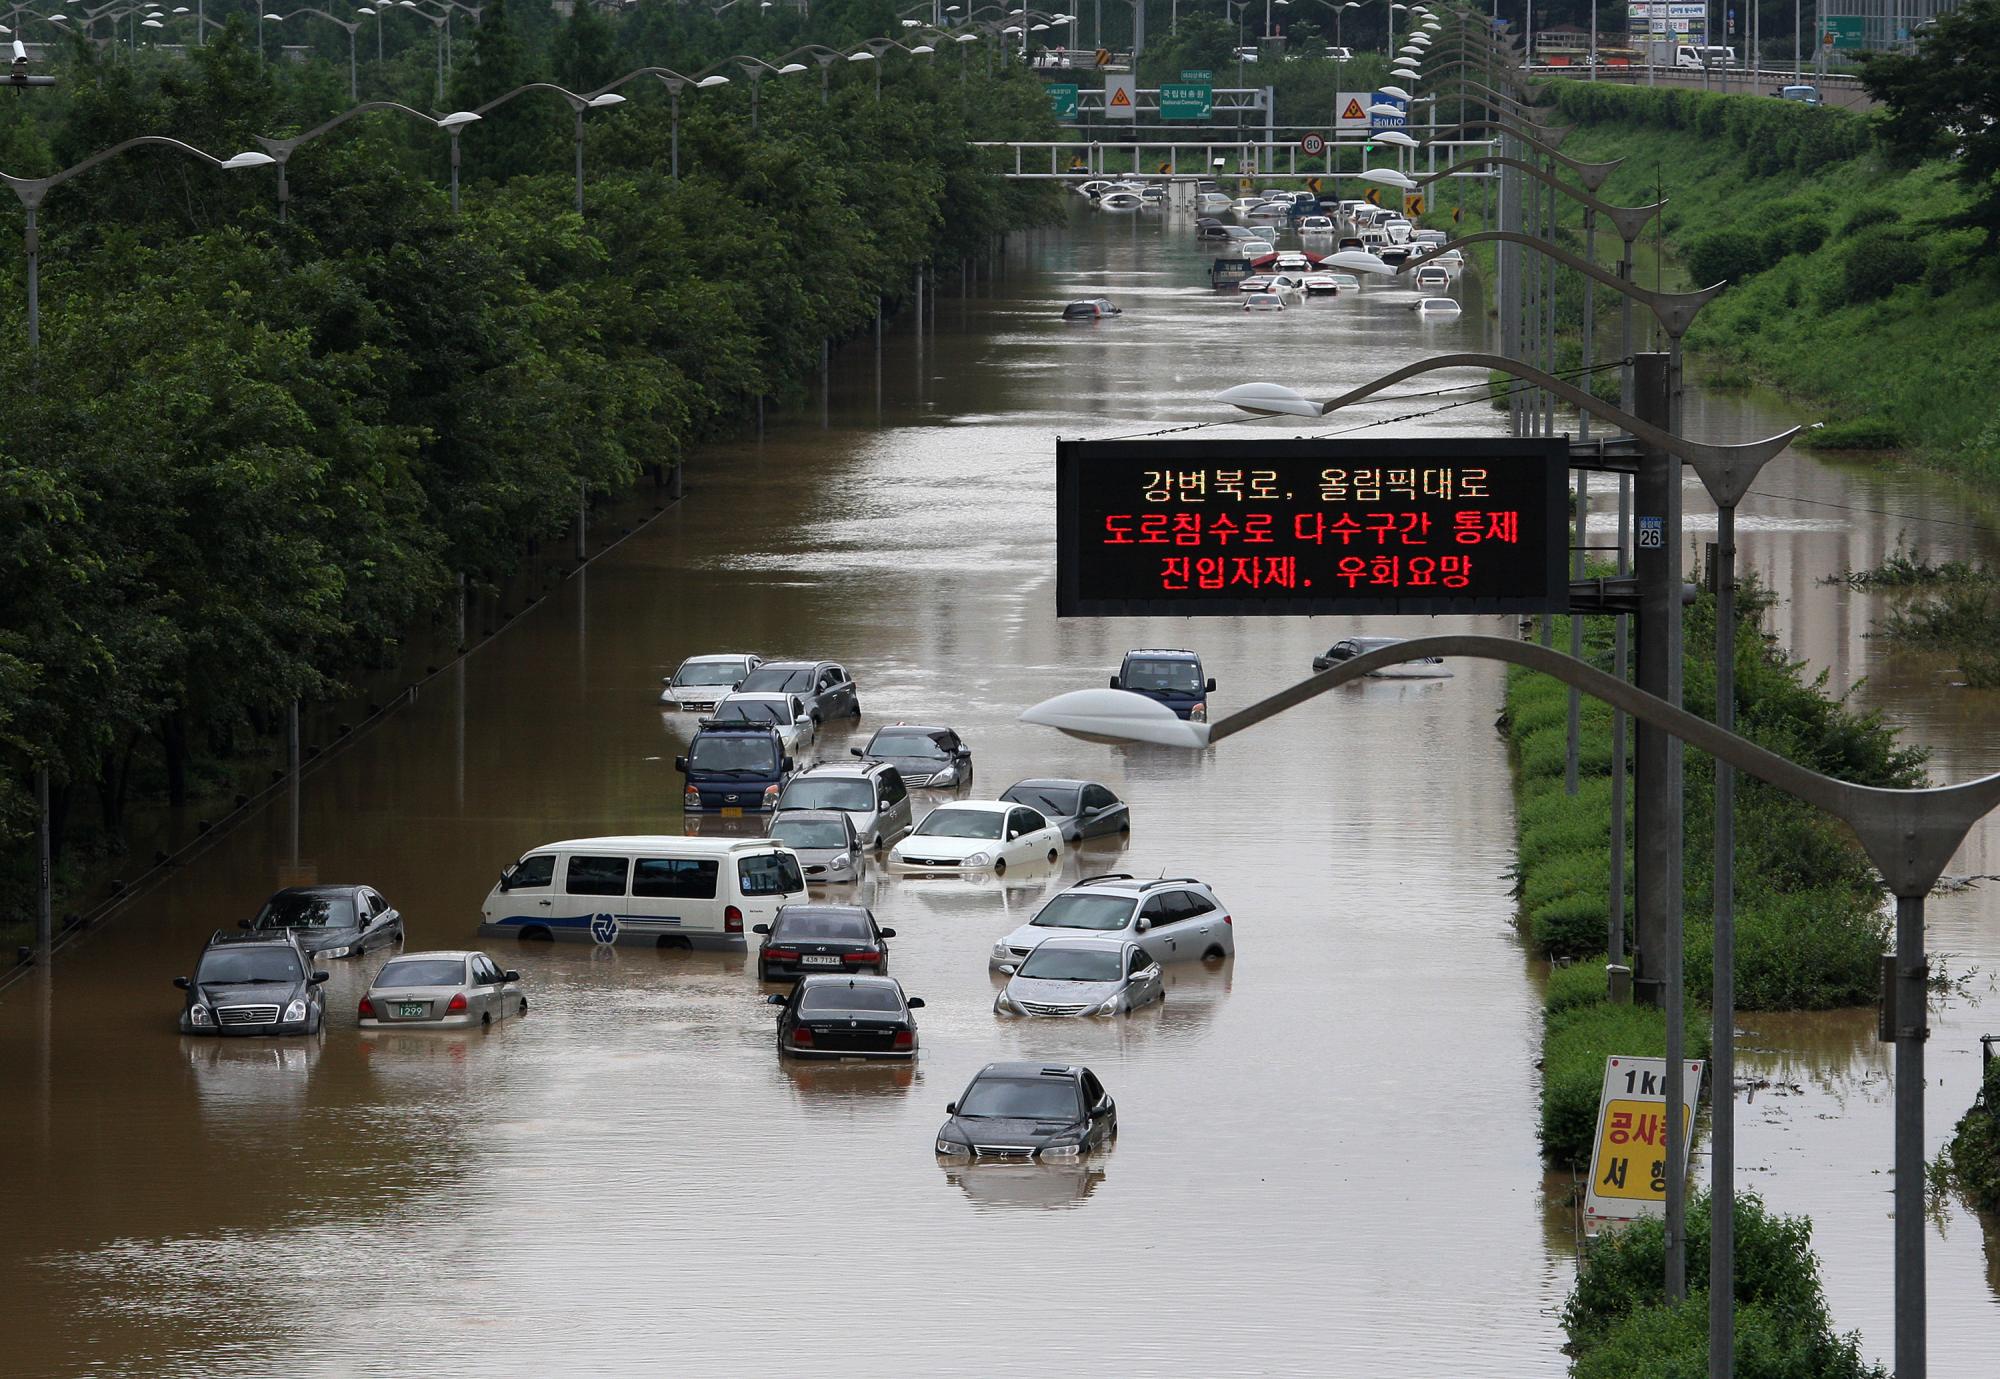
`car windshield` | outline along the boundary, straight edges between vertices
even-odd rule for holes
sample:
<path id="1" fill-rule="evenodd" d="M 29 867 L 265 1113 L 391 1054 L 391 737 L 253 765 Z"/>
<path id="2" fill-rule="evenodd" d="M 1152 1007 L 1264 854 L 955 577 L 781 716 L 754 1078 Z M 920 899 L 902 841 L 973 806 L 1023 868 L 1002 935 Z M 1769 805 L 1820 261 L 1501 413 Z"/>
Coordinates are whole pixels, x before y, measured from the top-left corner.
<path id="1" fill-rule="evenodd" d="M 227 949 L 212 951 L 203 956 L 196 977 L 198 983 L 216 985 L 266 983 L 296 983 L 302 974 L 296 955 L 282 948 L 261 948 Z"/>
<path id="2" fill-rule="evenodd" d="M 876 805 L 872 782 L 854 778 L 802 777 L 791 782 L 781 795 L 780 806 L 786 809 L 828 809 L 863 812 L 872 811 Z"/>
<path id="3" fill-rule="evenodd" d="M 904 1008 L 897 989 L 887 985 L 869 984 L 844 985 L 836 983 L 809 987 L 800 998 L 799 1012 L 806 1015 L 851 1011 L 874 1012 L 900 1012 Z"/>
<path id="4" fill-rule="evenodd" d="M 1080 812 L 1078 789 L 1041 786 L 1017 785 L 1005 792 L 1001 798 L 1007 801 L 1031 806 L 1050 816 L 1071 816 Z"/>
<path id="5" fill-rule="evenodd" d="M 1128 662 L 1122 685 L 1128 689 L 1142 691 L 1197 693 L 1201 687 L 1198 665 L 1191 659 L 1156 660 L 1135 659 Z"/>
<path id="6" fill-rule="evenodd" d="M 788 910 L 781 914 L 772 929 L 771 939 L 780 940 L 869 941 L 873 936 L 866 915 L 815 911 L 798 911 Z"/>
<path id="7" fill-rule="evenodd" d="M 916 732 L 883 730 L 875 735 L 869 750 L 870 756 L 894 758 L 915 758 L 942 760 L 948 755 L 942 746 L 929 734 Z"/>
<path id="8" fill-rule="evenodd" d="M 1018 976 L 1047 980 L 1094 982 L 1116 982 L 1122 976 L 1122 958 L 1116 950 L 1054 946 L 1045 943 L 1033 951 L 1019 968 Z"/>
<path id="9" fill-rule="evenodd" d="M 778 762 L 776 749 L 768 737 L 747 735 L 703 735 L 698 736 L 689 754 L 689 770 L 709 772 L 739 772 L 763 774 L 775 773 Z"/>
<path id="10" fill-rule="evenodd" d="M 839 820 L 808 820 L 804 821 L 780 821 L 771 826 L 770 835 L 773 839 L 795 849 L 838 849 L 847 846 L 847 831 Z"/>
<path id="11" fill-rule="evenodd" d="M 970 1087 L 959 1104 L 957 1115 L 969 1118 L 1017 1118 L 1068 1122 L 1080 1118 L 1081 1108 L 1075 1086 L 1067 1080 L 1016 1078 L 981 1078 Z"/>
<path id="12" fill-rule="evenodd" d="M 779 668 L 761 667 L 745 677 L 739 688 L 746 692 L 807 692 L 813 687 L 814 675 L 812 668 Z"/>
<path id="13" fill-rule="evenodd" d="M 717 707 L 713 717 L 718 721 L 738 721 L 758 723 L 789 724 L 792 720 L 788 701 L 732 699 Z"/>
<path id="14" fill-rule="evenodd" d="M 701 686 L 732 685 L 743 676 L 742 665 L 736 662 L 685 663 L 675 675 L 674 684 L 681 687 Z"/>
<path id="15" fill-rule="evenodd" d="M 465 963 L 459 959 L 395 960 L 385 965 L 371 984 L 376 988 L 403 986 L 460 986 L 466 984 Z"/>
<path id="16" fill-rule="evenodd" d="M 983 840 L 994 840 L 1000 838 L 1002 818 L 1000 813 L 980 810 L 941 808 L 932 811 L 914 831 L 914 836 Z"/>
<path id="17" fill-rule="evenodd" d="M 1037 927 L 1053 927 L 1101 931 L 1118 931 L 1127 926 L 1135 902 L 1129 897 L 1072 891 L 1056 896 L 1032 919 L 1031 925 Z"/>
<path id="18" fill-rule="evenodd" d="M 305 927 L 352 928 L 356 923 L 354 903 L 350 897 L 309 894 L 281 894 L 270 899 L 257 916 L 252 927 L 261 931 Z"/>

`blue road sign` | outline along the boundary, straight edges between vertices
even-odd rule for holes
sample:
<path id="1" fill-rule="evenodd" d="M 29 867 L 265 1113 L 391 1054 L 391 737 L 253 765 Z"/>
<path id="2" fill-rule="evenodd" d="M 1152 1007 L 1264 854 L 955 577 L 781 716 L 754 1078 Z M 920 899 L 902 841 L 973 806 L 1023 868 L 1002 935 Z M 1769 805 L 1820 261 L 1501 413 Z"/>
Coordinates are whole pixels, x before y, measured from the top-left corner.
<path id="1" fill-rule="evenodd" d="M 1371 104 L 1375 105 L 1393 107 L 1400 113 L 1392 116 L 1370 111 L 1370 130 L 1401 129 L 1408 125 L 1407 102 L 1378 90 L 1373 93 Z"/>
<path id="2" fill-rule="evenodd" d="M 1637 524 L 1637 549 L 1663 549 L 1663 519 L 1655 516 L 1639 516 Z"/>

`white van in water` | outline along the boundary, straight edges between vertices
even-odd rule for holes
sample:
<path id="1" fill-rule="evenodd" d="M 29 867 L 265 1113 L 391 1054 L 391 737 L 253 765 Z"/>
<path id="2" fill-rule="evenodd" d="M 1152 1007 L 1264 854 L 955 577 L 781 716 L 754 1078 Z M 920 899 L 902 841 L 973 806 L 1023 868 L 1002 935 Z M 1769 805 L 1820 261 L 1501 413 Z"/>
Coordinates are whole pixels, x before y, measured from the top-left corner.
<path id="1" fill-rule="evenodd" d="M 806 898 L 807 888 L 795 853 L 767 838 L 699 838 L 668 836 L 627 836 L 569 840 L 534 849 L 507 869 L 485 901 L 478 933 L 488 936 L 690 947 L 743 949 L 749 927 L 773 920 L 780 905 Z"/>

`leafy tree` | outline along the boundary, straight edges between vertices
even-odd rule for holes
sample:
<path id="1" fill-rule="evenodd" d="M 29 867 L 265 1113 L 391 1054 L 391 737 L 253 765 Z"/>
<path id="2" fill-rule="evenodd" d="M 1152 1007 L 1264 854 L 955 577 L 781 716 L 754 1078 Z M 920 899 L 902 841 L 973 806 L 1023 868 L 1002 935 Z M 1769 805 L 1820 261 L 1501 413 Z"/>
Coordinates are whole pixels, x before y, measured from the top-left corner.
<path id="1" fill-rule="evenodd" d="M 1940 15 L 1924 31 L 1913 54 L 1873 54 L 1865 65 L 1863 79 L 1868 90 L 1884 107 L 1876 119 L 1879 136 L 1890 153 L 1912 162 L 1941 154 L 1954 159 L 1954 175 L 1973 195 L 1972 205 L 1952 222 L 1984 230 L 1986 253 L 2000 246 L 2000 0 L 1969 0 L 1960 8 Z"/>

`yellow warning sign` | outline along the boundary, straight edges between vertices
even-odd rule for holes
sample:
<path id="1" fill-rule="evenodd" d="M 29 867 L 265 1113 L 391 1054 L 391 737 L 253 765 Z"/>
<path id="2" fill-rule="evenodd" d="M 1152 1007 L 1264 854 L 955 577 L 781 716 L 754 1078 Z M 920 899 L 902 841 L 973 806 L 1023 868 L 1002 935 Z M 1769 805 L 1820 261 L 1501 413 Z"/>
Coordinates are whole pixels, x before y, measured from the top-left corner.
<path id="1" fill-rule="evenodd" d="M 1420 217 L 1424 214 L 1425 204 L 1423 194 L 1415 192 L 1404 192 L 1403 197 L 1403 206 L 1404 214 L 1413 219 Z"/>
<path id="2" fill-rule="evenodd" d="M 1240 191 L 1248 193 L 1253 187 L 1254 183 L 1251 178 L 1240 178 L 1238 184 Z"/>
<path id="3" fill-rule="evenodd" d="M 1158 163 L 1156 171 L 1163 174 L 1171 173 L 1172 169 L 1172 164 L 1171 159 Z"/>
<path id="4" fill-rule="evenodd" d="M 1344 121 L 1366 120 L 1367 115 L 1358 99 L 1350 99 L 1340 118 Z"/>
<path id="5" fill-rule="evenodd" d="M 1452 221 L 1456 224 L 1461 222 L 1462 218 L 1462 208 L 1455 207 L 1452 212 Z"/>
<path id="6" fill-rule="evenodd" d="M 1109 66 L 1111 61 L 1111 54 L 1109 50 L 1101 48 L 1095 52 L 1095 65 L 1101 68 Z"/>
<path id="7" fill-rule="evenodd" d="M 1322 180 L 1317 177 L 1307 178 L 1307 186 L 1310 191 L 1317 195 L 1322 191 Z"/>
<path id="8" fill-rule="evenodd" d="M 1086 169 L 1087 165 L 1084 158 L 1079 155 L 1073 155 L 1070 166 L 1070 171 L 1081 171 Z"/>
<path id="9" fill-rule="evenodd" d="M 1130 96 L 1126 88 L 1121 85 L 1113 89 L 1110 101 L 1111 108 L 1129 108 L 1132 104 Z"/>
<path id="10" fill-rule="evenodd" d="M 1372 205 L 1381 206 L 1380 188 L 1370 187 L 1364 191 L 1364 199 Z"/>

